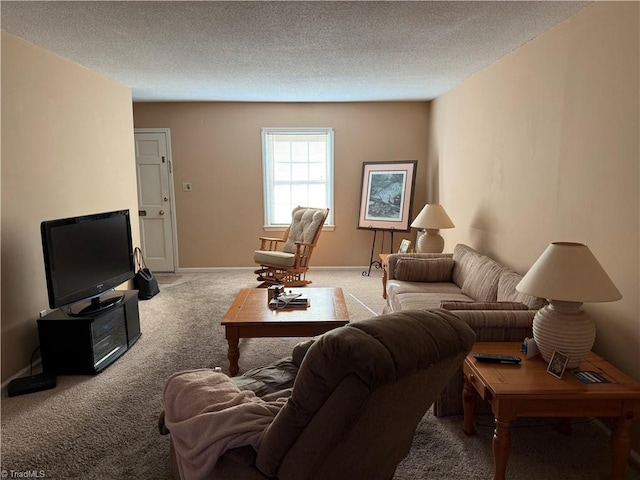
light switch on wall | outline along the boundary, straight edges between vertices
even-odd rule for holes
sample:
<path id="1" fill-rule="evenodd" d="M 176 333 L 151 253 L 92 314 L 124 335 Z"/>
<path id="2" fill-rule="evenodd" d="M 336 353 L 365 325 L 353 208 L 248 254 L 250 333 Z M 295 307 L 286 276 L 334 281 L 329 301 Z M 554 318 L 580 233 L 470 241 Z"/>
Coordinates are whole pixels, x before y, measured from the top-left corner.
<path id="1" fill-rule="evenodd" d="M 183 191 L 187 191 L 186 192 L 192 191 L 192 183 L 190 182 L 183 182 L 182 187 L 183 187 Z"/>

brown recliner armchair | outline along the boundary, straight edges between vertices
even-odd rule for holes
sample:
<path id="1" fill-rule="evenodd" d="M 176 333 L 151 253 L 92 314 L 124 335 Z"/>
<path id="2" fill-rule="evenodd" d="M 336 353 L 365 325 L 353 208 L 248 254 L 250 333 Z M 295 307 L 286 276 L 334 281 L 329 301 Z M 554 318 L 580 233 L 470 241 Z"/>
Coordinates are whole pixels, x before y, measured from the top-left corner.
<path id="1" fill-rule="evenodd" d="M 398 312 L 355 323 L 327 332 L 312 343 L 301 362 L 288 400 L 282 400 L 252 446 L 229 449 L 213 461 L 211 471 L 197 478 L 228 479 L 234 478 L 255 479 L 279 478 L 283 480 L 328 479 L 391 479 L 399 463 L 410 451 L 416 426 L 472 348 L 475 335 L 467 325 L 453 314 L 444 310 Z M 179 475 L 179 469 L 187 479 L 191 459 L 182 457 L 172 444 L 174 474 Z M 267 403 L 248 392 L 242 392 L 238 394 L 251 397 L 251 407 L 274 408 L 275 402 Z M 165 391 L 166 426 L 170 430 L 183 419 L 170 419 L 170 412 L 177 410 L 174 405 L 168 405 Z M 190 452 L 199 452 L 200 457 L 194 462 L 202 475 L 202 463 L 212 459 L 202 456 L 202 448 L 192 445 Z M 188 395 L 175 401 L 189 402 Z M 177 446 L 183 439 L 171 438 Z M 263 421 L 262 416 L 259 421 L 250 423 L 251 427 Z M 229 425 L 238 426 L 235 421 L 227 421 Z"/>

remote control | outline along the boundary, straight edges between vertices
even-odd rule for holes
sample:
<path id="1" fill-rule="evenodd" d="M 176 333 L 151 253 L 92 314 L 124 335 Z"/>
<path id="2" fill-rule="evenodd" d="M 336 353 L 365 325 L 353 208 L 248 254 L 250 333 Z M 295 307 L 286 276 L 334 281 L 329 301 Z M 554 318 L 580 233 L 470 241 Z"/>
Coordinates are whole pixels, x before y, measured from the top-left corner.
<path id="1" fill-rule="evenodd" d="M 521 362 L 521 358 L 517 356 L 510 355 L 506 355 L 483 353 L 478 352 L 474 353 L 474 357 L 477 361 L 482 362 L 497 363 L 518 364 Z"/>

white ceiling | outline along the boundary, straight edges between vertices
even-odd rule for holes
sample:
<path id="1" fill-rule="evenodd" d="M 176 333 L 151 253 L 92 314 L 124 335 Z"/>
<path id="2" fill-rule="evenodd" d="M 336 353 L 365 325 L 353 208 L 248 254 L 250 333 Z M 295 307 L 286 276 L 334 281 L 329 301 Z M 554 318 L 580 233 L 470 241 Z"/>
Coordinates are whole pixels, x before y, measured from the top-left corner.
<path id="1" fill-rule="evenodd" d="M 1 1 L 1 29 L 131 87 L 135 101 L 342 101 L 425 100 L 434 98 L 585 7 L 590 2 L 548 1 L 453 1 L 230 1 L 123 1 L 119 2 L 85 1 Z"/>

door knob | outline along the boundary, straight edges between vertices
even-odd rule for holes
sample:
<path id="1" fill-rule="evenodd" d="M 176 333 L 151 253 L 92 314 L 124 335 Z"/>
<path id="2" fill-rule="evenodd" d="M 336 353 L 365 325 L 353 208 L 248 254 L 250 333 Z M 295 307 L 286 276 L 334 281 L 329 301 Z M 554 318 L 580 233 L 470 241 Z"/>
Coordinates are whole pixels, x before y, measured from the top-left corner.
<path id="1" fill-rule="evenodd" d="M 159 213 L 159 215 L 164 215 L 164 210 L 160 210 Z"/>
<path id="2" fill-rule="evenodd" d="M 165 202 L 169 200 L 168 197 L 165 196 L 163 199 Z"/>

